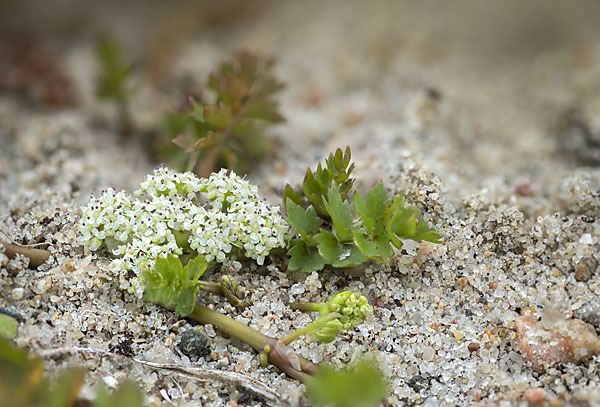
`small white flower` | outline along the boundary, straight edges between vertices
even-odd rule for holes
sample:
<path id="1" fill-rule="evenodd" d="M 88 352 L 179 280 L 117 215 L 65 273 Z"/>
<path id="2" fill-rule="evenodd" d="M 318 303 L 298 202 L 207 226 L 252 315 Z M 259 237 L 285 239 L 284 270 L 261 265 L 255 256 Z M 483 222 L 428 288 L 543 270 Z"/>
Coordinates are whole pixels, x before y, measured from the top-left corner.
<path id="1" fill-rule="evenodd" d="M 143 294 L 144 285 L 139 276 L 146 269 L 154 267 L 155 260 L 158 256 L 165 257 L 170 253 L 180 256 L 186 250 L 178 245 L 175 232 L 185 232 L 190 249 L 204 255 L 208 262 L 224 263 L 234 248 L 240 248 L 246 256 L 256 260 L 261 266 L 271 249 L 285 247 L 291 236 L 291 230 L 279 211 L 279 207 L 272 207 L 258 196 L 258 188 L 232 172 L 222 170 L 206 179 L 198 179 L 192 172 L 176 173 L 165 167 L 159 167 L 142 181 L 134 197 L 109 189 L 103 191 L 99 198 L 92 198 L 84 209 L 79 225 L 79 239 L 86 251 L 96 251 L 104 248 L 118 258 L 112 260 L 109 268 L 121 277 L 121 287 L 139 296 Z M 139 277 L 127 277 L 131 270 Z"/>

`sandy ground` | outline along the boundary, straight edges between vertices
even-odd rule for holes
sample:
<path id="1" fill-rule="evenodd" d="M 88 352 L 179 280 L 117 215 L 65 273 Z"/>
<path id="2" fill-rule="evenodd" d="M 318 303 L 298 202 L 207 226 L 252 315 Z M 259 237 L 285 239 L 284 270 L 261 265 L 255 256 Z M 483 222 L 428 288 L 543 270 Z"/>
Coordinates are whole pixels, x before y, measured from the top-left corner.
<path id="1" fill-rule="evenodd" d="M 76 242 L 75 222 L 90 193 L 112 186 L 132 191 L 155 165 L 147 145 L 163 111 L 178 105 L 188 92 L 183 83 L 200 84 L 215 65 L 241 46 L 277 57 L 277 74 L 288 86 L 279 98 L 287 121 L 271 130 L 278 146 L 274 156 L 248 177 L 277 205 L 284 183 L 299 183 L 307 166 L 313 166 L 337 147 L 352 146 L 359 188 L 366 189 L 382 178 L 391 192 L 403 190 L 445 236 L 443 246 L 408 245 L 389 267 L 371 266 L 359 277 L 347 277 L 343 269 L 307 275 L 280 272 L 276 267 L 244 267 L 239 276 L 251 293 L 249 309 L 242 314 L 212 295 L 199 299 L 268 334 L 280 335 L 307 322 L 309 318 L 285 307 L 286 301 L 318 301 L 345 287 L 362 291 L 375 306 L 374 318 L 326 346 L 305 341 L 294 345 L 297 352 L 314 361 L 348 362 L 364 352 L 374 353 L 391 386 L 384 405 L 519 405 L 527 388 L 544 387 L 547 402 L 559 405 L 600 405 L 600 366 L 597 356 L 582 364 L 567 363 L 541 374 L 535 371 L 517 346 L 513 322 L 529 306 L 538 318 L 548 309 L 587 321 L 600 331 L 600 278 L 597 255 L 600 244 L 600 86 L 600 29 L 593 24 L 600 11 L 594 2 L 532 2 L 529 6 L 461 1 L 452 7 L 435 2 L 311 2 L 257 3 L 257 10 L 215 23 L 190 23 L 181 41 L 168 48 L 163 87 L 157 90 L 139 73 L 132 111 L 138 133 L 126 140 L 115 133 L 113 110 L 93 97 L 95 68 L 91 38 L 101 28 L 114 30 L 138 59 L 160 60 L 147 45 L 181 15 L 202 16 L 202 6 L 149 10 L 133 1 L 122 14 L 148 17 L 130 20 L 100 13 L 80 37 L 57 41 L 56 53 L 73 83 L 75 106 L 48 111 L 5 92 L 0 95 L 0 227 L 16 241 L 27 244 L 47 242 L 54 256 L 38 270 L 28 269 L 22 261 L 0 258 L 0 305 L 23 316 L 17 342 L 36 351 L 69 346 L 83 346 L 120 353 L 125 342 L 131 356 L 148 361 L 219 368 L 248 374 L 282 393 L 283 402 L 305 406 L 302 386 L 271 367 L 263 370 L 251 349 L 205 326 L 211 353 L 192 362 L 177 349 L 181 333 L 192 326 L 175 314 L 137 301 L 114 286 L 104 258 L 84 254 Z M 129 360 L 88 355 L 48 358 L 48 370 L 77 363 L 91 369 L 85 392 L 91 395 L 97 379 L 132 377 L 138 381 L 153 404 L 160 405 L 164 388 L 174 405 L 222 406 L 235 399 L 241 405 L 261 405 L 261 401 L 231 386 L 160 373 Z M 580 264 L 592 264 L 586 281 L 574 276 Z M 477 352 L 467 350 L 470 342 L 481 345 Z M 16 15 L 30 16 L 25 6 Z"/>

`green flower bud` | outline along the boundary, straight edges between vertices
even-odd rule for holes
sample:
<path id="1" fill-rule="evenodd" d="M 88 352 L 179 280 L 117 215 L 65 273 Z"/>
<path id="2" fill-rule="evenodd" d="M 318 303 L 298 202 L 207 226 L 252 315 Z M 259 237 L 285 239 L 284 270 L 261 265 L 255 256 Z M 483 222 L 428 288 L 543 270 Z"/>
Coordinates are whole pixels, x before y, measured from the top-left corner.
<path id="1" fill-rule="evenodd" d="M 359 324 L 371 313 L 371 308 L 366 298 L 362 294 L 346 291 L 331 297 L 322 309 L 320 313 L 320 318 L 325 318 L 332 313 L 338 313 L 339 317 L 331 320 L 312 333 L 315 338 L 321 342 L 327 343 L 332 341 L 338 333 L 344 330 L 350 329 L 354 326 Z"/>

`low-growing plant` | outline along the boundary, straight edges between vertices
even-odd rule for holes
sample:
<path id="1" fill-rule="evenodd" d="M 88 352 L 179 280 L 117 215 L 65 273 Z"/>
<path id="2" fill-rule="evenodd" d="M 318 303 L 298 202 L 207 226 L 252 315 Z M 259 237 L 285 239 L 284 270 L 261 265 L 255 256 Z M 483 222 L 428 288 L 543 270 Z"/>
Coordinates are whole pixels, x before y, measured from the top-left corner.
<path id="1" fill-rule="evenodd" d="M 29 357 L 27 351 L 17 348 L 10 342 L 0 338 L 0 407 L 74 407 L 80 405 L 87 405 L 95 407 L 108 407 L 117 406 L 142 407 L 143 397 L 137 386 L 132 381 L 123 381 L 120 385 L 112 394 L 108 392 L 102 383 L 98 383 L 96 400 L 91 402 L 86 400 L 77 399 L 85 380 L 85 368 L 70 368 L 60 373 L 55 380 L 49 380 L 43 373 L 44 368 L 42 359 Z"/>
<path id="2" fill-rule="evenodd" d="M 191 98 L 192 110 L 187 116 L 169 112 L 161 123 L 161 127 L 174 143 L 190 154 L 187 171 L 195 170 L 201 177 L 208 177 L 210 173 L 221 168 L 228 168 L 240 173 L 246 173 L 253 165 L 272 151 L 272 141 L 265 133 L 265 124 L 281 122 L 283 118 L 273 97 L 284 86 L 270 74 L 274 64 L 274 59 L 261 57 L 246 51 L 240 51 L 229 61 L 221 64 L 218 70 L 209 76 L 208 87 L 215 95 L 214 103 L 198 103 Z"/>
<path id="3" fill-rule="evenodd" d="M 288 345 L 302 336 L 311 335 L 320 342 L 329 343 L 341 332 L 361 323 L 370 314 L 371 309 L 365 297 L 357 293 L 343 292 L 331 297 L 325 304 L 309 303 L 305 310 L 319 310 L 320 316 L 305 327 L 292 331 L 280 339 L 267 336 L 243 323 L 215 311 L 207 307 L 195 304 L 196 294 L 201 288 L 201 282 L 198 280 L 206 268 L 206 262 L 201 256 L 184 267 L 176 257 L 168 255 L 166 259 L 157 258 L 155 270 L 147 272 L 145 298 L 168 309 L 176 310 L 182 315 L 204 324 L 209 324 L 235 338 L 246 343 L 258 352 L 261 364 L 265 367 L 270 363 L 276 366 L 291 377 L 304 382 L 316 371 L 318 366 L 293 352 Z M 296 305 L 296 309 L 300 309 L 303 305 Z"/>
<path id="4" fill-rule="evenodd" d="M 83 210 L 79 225 L 80 241 L 86 250 L 93 251 L 103 250 L 114 257 L 109 267 L 120 276 L 121 287 L 142 297 L 144 287 L 144 273 L 155 269 L 156 258 L 165 258 L 170 254 L 179 256 L 185 261 L 201 254 L 209 265 L 222 263 L 232 256 L 255 259 L 258 264 L 262 264 L 271 251 L 286 248 L 290 237 L 290 227 L 280 214 L 278 206 L 272 206 L 259 196 L 257 188 L 235 174 L 224 169 L 205 179 L 200 179 L 190 172 L 177 174 L 165 167 L 159 167 L 143 181 L 134 196 L 111 189 L 103 191 L 99 198 L 92 198 Z M 137 276 L 131 279 L 130 272 Z"/>
<path id="5" fill-rule="evenodd" d="M 96 83 L 96 94 L 98 98 L 115 103 L 118 113 L 120 130 L 122 135 L 127 135 L 131 130 L 131 120 L 129 108 L 129 100 L 132 90 L 131 83 L 131 79 L 133 71 L 133 64 L 128 61 L 122 48 L 118 42 L 113 38 L 109 36 L 101 36 L 98 41 L 96 47 L 97 60 L 100 68 L 100 73 L 97 78 Z"/>
<path id="6" fill-rule="evenodd" d="M 403 244 L 402 239 L 440 243 L 440 236 L 426 221 L 422 220 L 420 210 L 413 206 L 406 205 L 404 194 L 399 194 L 392 198 L 388 198 L 382 183 L 378 182 L 365 198 L 359 192 L 351 190 L 354 182 L 350 175 L 355 165 L 350 164 L 351 154 L 347 147 L 344 153 L 340 148 L 329 156 L 324 167 L 320 163 L 315 172 L 307 169 L 302 188 L 297 190 L 287 185 L 284 191 L 284 203 L 287 213 L 287 220 L 298 237 L 292 242 L 289 252 L 291 256 L 288 266 L 289 270 L 299 270 L 307 272 L 318 271 L 328 265 L 338 268 L 355 266 L 371 261 L 387 263 L 394 254 L 394 248 L 401 249 Z"/>

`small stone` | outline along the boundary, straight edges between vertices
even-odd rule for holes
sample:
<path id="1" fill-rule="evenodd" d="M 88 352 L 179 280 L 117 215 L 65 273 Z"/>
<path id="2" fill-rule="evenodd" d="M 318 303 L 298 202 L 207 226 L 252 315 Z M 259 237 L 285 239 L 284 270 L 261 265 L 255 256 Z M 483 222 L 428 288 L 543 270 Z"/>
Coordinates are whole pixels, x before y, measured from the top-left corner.
<path id="1" fill-rule="evenodd" d="M 575 274 L 574 276 L 576 281 L 585 282 L 589 280 L 592 276 L 594 274 L 598 271 L 599 263 L 594 257 L 590 256 L 585 258 L 580 261 L 575 270 Z"/>
<path id="2" fill-rule="evenodd" d="M 542 388 L 529 388 L 523 392 L 523 400 L 527 402 L 531 405 L 536 405 L 540 404 L 540 405 L 544 402 L 545 396 L 546 391 Z"/>
<path id="3" fill-rule="evenodd" d="M 112 376 L 106 376 L 102 378 L 107 387 L 113 389 L 117 387 L 118 385 L 118 381 Z"/>
<path id="4" fill-rule="evenodd" d="M 549 367 L 553 367 L 561 363 L 573 362 L 578 363 L 590 358 L 600 352 L 600 339 L 596 333 L 593 326 L 578 319 L 570 319 L 570 320 L 550 318 L 543 324 L 538 324 L 533 316 L 520 316 L 516 321 L 517 343 L 522 352 L 531 362 L 535 371 L 542 373 Z"/>
<path id="5" fill-rule="evenodd" d="M 583 234 L 582 234 L 580 238 L 579 243 L 584 244 L 593 244 L 593 240 L 591 234 L 587 233 Z"/>
<path id="6" fill-rule="evenodd" d="M 461 277 L 457 279 L 457 281 L 461 288 L 462 288 L 466 287 L 469 282 L 469 280 L 465 277 Z"/>
<path id="7" fill-rule="evenodd" d="M 197 358 L 206 356 L 210 354 L 210 350 L 208 346 L 208 337 L 198 329 L 193 329 L 185 332 L 181 335 L 181 339 L 179 347 L 184 354 L 189 357 L 192 358 L 192 357 Z"/>
<path id="8" fill-rule="evenodd" d="M 17 287 L 12 290 L 12 299 L 15 300 L 19 300 L 23 298 L 24 293 L 24 289 L 21 287 Z"/>
<path id="9" fill-rule="evenodd" d="M 467 347 L 468 351 L 472 353 L 478 351 L 480 347 L 479 343 L 475 342 L 470 342 Z"/>
<path id="10" fill-rule="evenodd" d="M 429 381 L 424 377 L 420 375 L 416 375 L 407 381 L 406 384 L 410 387 L 416 392 L 420 392 L 420 391 L 428 388 L 429 386 Z"/>
<path id="11" fill-rule="evenodd" d="M 455 330 L 454 333 L 453 333 L 456 340 L 462 340 L 460 339 L 464 338 L 464 334 L 460 331 L 459 330 Z"/>
<path id="12" fill-rule="evenodd" d="M 428 361 L 430 361 L 434 359 L 435 355 L 435 350 L 431 347 L 427 346 L 429 347 L 425 347 L 422 353 L 422 356 L 423 360 Z"/>

